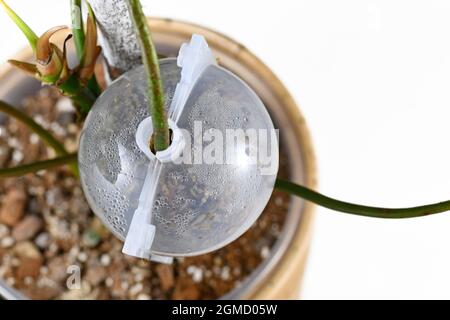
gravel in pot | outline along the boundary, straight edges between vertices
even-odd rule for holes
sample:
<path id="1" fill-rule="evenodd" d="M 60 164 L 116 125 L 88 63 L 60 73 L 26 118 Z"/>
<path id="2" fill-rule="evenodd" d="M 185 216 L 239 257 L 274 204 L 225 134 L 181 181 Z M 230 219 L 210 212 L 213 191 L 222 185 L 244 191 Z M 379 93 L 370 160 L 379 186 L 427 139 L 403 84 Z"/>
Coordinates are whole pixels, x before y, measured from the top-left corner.
<path id="1" fill-rule="evenodd" d="M 250 230 L 231 244 L 213 253 L 176 260 L 173 265 L 165 265 L 132 258 L 122 254 L 122 243 L 111 234 L 92 213 L 85 199 L 78 180 L 65 167 L 53 170 L 42 171 L 35 175 L 30 174 L 19 178 L 0 180 L 0 277 L 31 299 L 210 299 L 219 298 L 237 287 L 268 257 L 273 246 L 282 229 L 289 205 L 290 196 L 275 190 L 264 212 Z M 50 129 L 65 145 L 69 151 L 76 151 L 80 127 L 75 123 L 76 117 L 68 99 L 60 96 L 55 89 L 43 88 L 34 96 L 25 99 L 22 105 L 24 110 L 43 126 Z M 52 157 L 51 151 L 44 146 L 41 141 L 22 124 L 13 119 L 3 118 L 0 127 L 0 163 L 2 167 L 13 166 Z M 80 290 L 68 290 L 67 282 L 72 266 L 81 270 Z M 281 149 L 279 176 L 288 177 L 286 157 Z"/>

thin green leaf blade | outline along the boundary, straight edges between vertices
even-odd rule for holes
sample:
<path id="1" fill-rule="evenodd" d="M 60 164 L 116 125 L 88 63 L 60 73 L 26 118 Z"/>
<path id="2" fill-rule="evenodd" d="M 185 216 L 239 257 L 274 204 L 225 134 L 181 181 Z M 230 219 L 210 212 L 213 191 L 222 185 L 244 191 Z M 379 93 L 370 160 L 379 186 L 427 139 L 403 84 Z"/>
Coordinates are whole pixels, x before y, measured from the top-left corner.
<path id="1" fill-rule="evenodd" d="M 33 52 L 36 52 L 36 48 L 38 39 L 38 37 L 34 32 L 10 7 L 6 4 L 4 0 L 0 0 L 0 4 L 3 5 L 5 11 L 11 18 L 16 25 L 17 25 L 28 40 L 33 50 Z"/>

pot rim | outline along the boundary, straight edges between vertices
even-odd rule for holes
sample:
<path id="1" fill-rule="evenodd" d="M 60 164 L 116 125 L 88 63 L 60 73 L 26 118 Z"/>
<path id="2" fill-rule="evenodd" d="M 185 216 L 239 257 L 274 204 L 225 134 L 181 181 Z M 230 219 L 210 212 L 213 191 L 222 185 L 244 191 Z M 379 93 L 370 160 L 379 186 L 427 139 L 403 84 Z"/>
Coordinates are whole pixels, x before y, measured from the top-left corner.
<path id="1" fill-rule="evenodd" d="M 294 168 L 291 159 L 290 163 L 291 179 L 310 188 L 316 188 L 316 164 L 311 137 L 301 112 L 290 93 L 272 71 L 243 45 L 220 33 L 205 27 L 182 21 L 163 18 L 150 18 L 149 21 L 155 43 L 166 43 L 175 39 L 189 38 L 192 33 L 202 34 L 207 40 L 214 53 L 220 52 L 221 63 L 233 72 L 239 67 L 243 67 L 248 71 L 243 78 L 247 83 L 251 80 L 266 83 L 279 101 L 278 106 L 283 109 L 285 121 L 290 122 L 291 130 L 288 134 L 291 138 L 290 144 L 296 143 L 298 148 L 289 150 L 301 158 L 301 169 Z M 314 204 L 292 197 L 288 213 L 300 215 L 296 211 L 301 211 L 301 216 L 297 220 L 296 224 L 288 230 L 283 229 L 280 239 L 276 242 L 271 250 L 271 257 L 262 262 L 242 284 L 225 295 L 223 299 L 247 298 L 256 299 L 278 298 L 272 293 L 283 291 L 285 286 L 292 281 L 288 278 L 295 268 L 299 273 L 303 271 L 311 235 L 314 212 Z M 9 299 L 27 299 L 24 295 L 0 282 L 0 294 Z M 16 72 L 11 66 L 4 64 L 0 66 L 0 79 L 4 79 Z M 13 57 L 19 60 L 27 60 L 31 55 L 31 48 L 25 48 Z M 0 91 L 5 92 L 4 80 Z M 290 238 L 290 241 L 281 242 L 282 238 Z M 6 87 L 14 87 L 12 80 Z"/>

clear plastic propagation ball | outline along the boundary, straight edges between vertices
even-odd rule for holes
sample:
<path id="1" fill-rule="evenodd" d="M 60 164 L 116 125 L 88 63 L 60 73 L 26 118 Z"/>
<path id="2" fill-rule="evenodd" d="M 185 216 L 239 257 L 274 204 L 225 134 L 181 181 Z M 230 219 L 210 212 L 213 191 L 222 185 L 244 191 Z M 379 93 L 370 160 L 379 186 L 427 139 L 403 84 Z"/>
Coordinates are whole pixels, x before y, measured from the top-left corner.
<path id="1" fill-rule="evenodd" d="M 154 153 L 149 146 L 153 130 L 148 106 L 146 73 L 142 66 L 128 72 L 112 83 L 99 98 L 86 119 L 80 140 L 79 165 L 82 185 L 91 208 L 116 236 L 125 241 L 123 252 L 129 255 L 169 263 L 174 256 L 191 256 L 205 253 L 221 248 L 241 235 L 256 221 L 270 198 L 278 169 L 278 137 L 268 113 L 259 98 L 245 83 L 232 73 L 218 66 L 203 37 L 194 34 L 190 43 L 182 46 L 178 59 L 169 58 L 160 61 L 160 69 L 166 96 L 166 105 L 172 141 L 168 149 Z"/>

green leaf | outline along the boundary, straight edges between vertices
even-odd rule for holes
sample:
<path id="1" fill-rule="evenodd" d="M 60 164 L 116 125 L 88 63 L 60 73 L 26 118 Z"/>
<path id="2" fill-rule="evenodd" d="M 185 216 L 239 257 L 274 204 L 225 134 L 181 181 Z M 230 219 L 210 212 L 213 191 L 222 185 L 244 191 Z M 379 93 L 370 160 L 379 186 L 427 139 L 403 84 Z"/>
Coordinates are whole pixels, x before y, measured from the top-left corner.
<path id="1" fill-rule="evenodd" d="M 26 37 L 28 40 L 33 50 L 33 52 L 36 52 L 36 47 L 38 39 L 38 37 L 31 29 L 3 0 L 0 0 L 0 4 L 3 5 L 4 9 L 14 22 L 20 29 Z"/>

